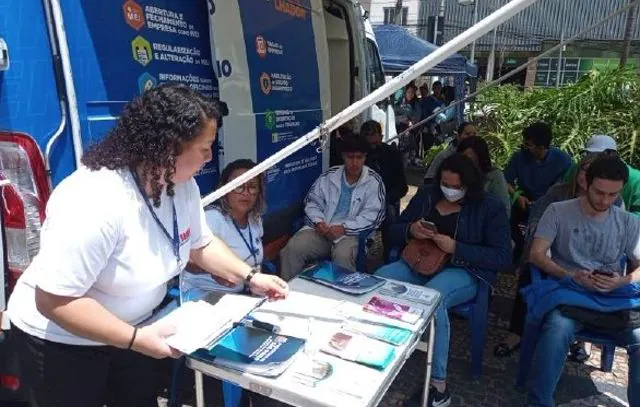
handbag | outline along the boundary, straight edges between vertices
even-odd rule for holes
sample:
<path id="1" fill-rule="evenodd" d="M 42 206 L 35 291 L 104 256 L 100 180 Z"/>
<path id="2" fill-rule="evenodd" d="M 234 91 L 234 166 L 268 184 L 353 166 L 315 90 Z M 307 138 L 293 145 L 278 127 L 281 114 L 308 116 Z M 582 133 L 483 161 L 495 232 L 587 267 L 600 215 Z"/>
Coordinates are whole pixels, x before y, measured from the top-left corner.
<path id="1" fill-rule="evenodd" d="M 404 249 L 402 253 L 402 259 L 411 266 L 412 270 L 424 275 L 433 275 L 439 272 L 449 260 L 451 256 L 438 247 L 432 240 L 420 240 L 412 239 Z"/>
<path id="2" fill-rule="evenodd" d="M 602 312 L 577 306 L 561 305 L 558 308 L 563 315 L 582 324 L 587 328 L 594 331 L 605 333 L 615 333 L 635 329 L 640 327 L 640 309 L 630 309 L 611 312 Z"/>

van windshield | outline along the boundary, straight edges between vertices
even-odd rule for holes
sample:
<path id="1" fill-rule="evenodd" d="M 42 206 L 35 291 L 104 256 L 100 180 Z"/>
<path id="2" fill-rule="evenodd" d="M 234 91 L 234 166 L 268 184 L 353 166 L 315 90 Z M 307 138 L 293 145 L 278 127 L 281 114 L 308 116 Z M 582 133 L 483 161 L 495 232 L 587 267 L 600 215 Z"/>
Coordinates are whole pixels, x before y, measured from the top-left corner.
<path id="1" fill-rule="evenodd" d="M 366 41 L 366 61 L 369 89 L 370 93 L 382 86 L 385 82 L 384 72 L 383 71 L 381 62 L 376 44 L 372 40 L 368 39 Z"/>

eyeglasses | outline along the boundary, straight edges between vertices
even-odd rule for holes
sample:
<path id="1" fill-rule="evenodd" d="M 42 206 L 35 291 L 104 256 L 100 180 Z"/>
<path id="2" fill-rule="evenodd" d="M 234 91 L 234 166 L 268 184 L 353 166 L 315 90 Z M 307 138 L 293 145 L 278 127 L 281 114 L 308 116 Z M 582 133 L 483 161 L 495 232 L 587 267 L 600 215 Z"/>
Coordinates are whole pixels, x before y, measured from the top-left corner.
<path id="1" fill-rule="evenodd" d="M 232 192 L 240 194 L 245 192 L 246 191 L 251 195 L 257 195 L 260 191 L 259 185 L 244 184 L 237 187 Z"/>

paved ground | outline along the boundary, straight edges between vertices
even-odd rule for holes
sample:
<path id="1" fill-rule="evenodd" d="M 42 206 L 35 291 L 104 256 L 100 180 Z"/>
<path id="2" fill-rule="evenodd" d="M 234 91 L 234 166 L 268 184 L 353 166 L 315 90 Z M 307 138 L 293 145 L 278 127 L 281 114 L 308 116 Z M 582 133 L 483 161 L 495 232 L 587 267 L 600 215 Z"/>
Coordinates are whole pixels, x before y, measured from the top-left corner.
<path id="1" fill-rule="evenodd" d="M 485 350 L 482 380 L 473 382 L 469 376 L 470 360 L 470 334 L 467 321 L 459 319 L 453 319 L 452 326 L 448 384 L 453 398 L 453 406 L 480 407 L 522 406 L 524 396 L 516 391 L 513 386 L 517 367 L 517 354 L 507 359 L 498 359 L 492 356 L 492 348 L 503 338 L 510 316 L 515 289 L 516 276 L 512 274 L 504 274 L 499 277 L 497 288 L 490 308 L 488 342 Z M 613 373 L 604 373 L 598 370 L 600 361 L 598 349 L 593 348 L 591 360 L 585 364 L 567 363 L 563 377 L 557 391 L 557 402 L 560 407 L 576 406 L 591 407 L 599 406 L 614 407 L 628 406 L 626 399 L 627 373 L 626 353 L 618 348 Z M 426 356 L 417 351 L 409 360 L 381 404 L 382 407 L 402 406 L 404 402 L 414 391 L 418 390 L 423 379 Z M 380 264 L 378 244 L 372 252 L 371 264 Z M 414 172 L 410 180 L 416 186 L 422 177 Z M 410 193 L 404 200 L 404 206 L 415 192 L 415 187 L 411 187 Z"/>

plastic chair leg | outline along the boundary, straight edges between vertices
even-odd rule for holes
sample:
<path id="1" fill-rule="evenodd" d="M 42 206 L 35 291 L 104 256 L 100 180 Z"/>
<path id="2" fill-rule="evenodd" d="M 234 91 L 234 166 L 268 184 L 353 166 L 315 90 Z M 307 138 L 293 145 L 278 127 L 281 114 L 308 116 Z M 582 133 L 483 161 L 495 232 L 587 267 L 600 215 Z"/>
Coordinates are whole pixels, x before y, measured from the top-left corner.
<path id="1" fill-rule="evenodd" d="M 602 345 L 601 362 L 601 370 L 608 373 L 612 371 L 615 353 L 615 345 Z"/>
<path id="2" fill-rule="evenodd" d="M 521 341 L 519 365 L 518 373 L 516 379 L 516 387 L 519 389 L 524 389 L 528 376 L 531 365 L 533 359 L 538 336 L 537 327 L 526 324 Z"/>
<path id="3" fill-rule="evenodd" d="M 487 329 L 486 324 L 486 316 L 483 318 L 474 316 L 470 319 L 471 327 L 472 344 L 471 345 L 472 350 L 471 353 L 471 374 L 474 379 L 479 379 L 482 374 L 483 355 L 485 346 Z"/>
<path id="4" fill-rule="evenodd" d="M 240 403 L 242 395 L 243 390 L 242 388 L 231 383 L 223 380 L 223 389 L 224 407 L 238 407 Z"/>

